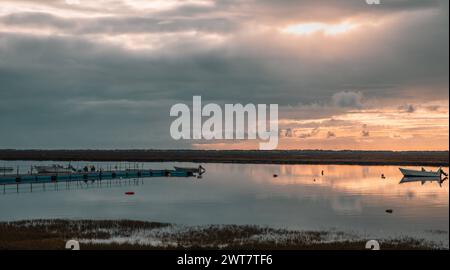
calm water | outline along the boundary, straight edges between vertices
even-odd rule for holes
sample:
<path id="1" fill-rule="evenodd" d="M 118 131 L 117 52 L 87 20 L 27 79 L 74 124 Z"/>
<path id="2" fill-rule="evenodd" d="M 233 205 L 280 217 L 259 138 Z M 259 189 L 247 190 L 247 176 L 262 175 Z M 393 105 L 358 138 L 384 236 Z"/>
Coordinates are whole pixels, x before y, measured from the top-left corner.
<path id="1" fill-rule="evenodd" d="M 331 229 L 382 237 L 410 236 L 443 242 L 448 248 L 449 210 L 449 186 L 447 181 L 440 186 L 437 182 L 422 183 L 418 182 L 399 184 L 402 177 L 397 166 L 342 166 L 320 165 L 253 165 L 231 164 L 202 164 L 208 170 L 202 179 L 190 178 L 149 178 L 137 181 L 124 180 L 120 185 L 114 181 L 112 186 L 94 184 L 78 186 L 73 182 L 69 187 L 64 183 L 59 183 L 57 189 L 49 183 L 45 191 L 35 186 L 32 193 L 25 184 L 17 194 L 12 186 L 4 195 L 0 189 L 0 220 L 4 221 L 24 219 L 44 218 L 103 219 L 135 219 L 192 225 L 211 224 L 255 224 L 277 227 L 308 230 Z M 27 171 L 32 164 L 41 164 L 53 162 L 0 162 L 0 166 L 20 164 L 20 171 Z M 174 165 L 195 165 L 183 163 L 148 163 L 144 167 L 157 169 L 170 168 Z M 135 191 L 135 196 L 123 195 L 127 191 Z M 93 163 L 100 167 L 107 167 L 106 163 Z M 386 213 L 385 209 L 394 209 L 393 215 Z M 381 179 L 381 174 L 385 175 L 387 179 Z M 278 178 L 273 177 L 274 173 L 279 174 Z M 324 169 L 324 177 L 320 174 Z M 87 163 L 81 162 L 75 165 Z"/>

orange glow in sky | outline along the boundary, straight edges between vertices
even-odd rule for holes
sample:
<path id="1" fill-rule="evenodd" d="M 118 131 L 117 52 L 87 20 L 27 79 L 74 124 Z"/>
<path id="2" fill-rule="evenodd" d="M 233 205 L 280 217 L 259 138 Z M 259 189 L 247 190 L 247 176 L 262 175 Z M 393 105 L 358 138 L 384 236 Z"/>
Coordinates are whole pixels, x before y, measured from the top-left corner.
<path id="1" fill-rule="evenodd" d="M 326 35 L 334 35 L 343 34 L 349 32 L 358 25 L 345 22 L 337 24 L 331 24 L 321 23 L 315 22 L 317 23 L 307 23 L 290 25 L 285 28 L 281 29 L 281 32 L 291 34 L 302 35 L 306 35 L 318 33 L 323 33 Z"/>

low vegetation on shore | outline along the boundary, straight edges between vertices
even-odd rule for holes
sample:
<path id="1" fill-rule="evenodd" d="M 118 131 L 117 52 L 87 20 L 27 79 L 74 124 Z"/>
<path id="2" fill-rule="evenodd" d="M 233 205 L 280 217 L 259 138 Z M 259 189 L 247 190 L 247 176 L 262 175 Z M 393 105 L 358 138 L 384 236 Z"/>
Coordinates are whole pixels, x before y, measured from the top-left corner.
<path id="1" fill-rule="evenodd" d="M 0 249 L 64 249 L 66 241 L 74 239 L 80 242 L 82 249 L 235 249 L 260 249 L 297 250 L 314 249 L 318 250 L 339 249 L 353 249 L 358 250 L 365 249 L 365 244 L 368 239 L 364 239 L 358 236 L 341 232 L 313 231 L 298 231 L 254 226 L 232 225 L 186 226 L 163 223 L 122 220 L 27 220 L 29 221 L 0 222 Z M 382 249 L 434 249 L 439 248 L 425 241 L 409 238 L 381 240 Z"/>
<path id="2" fill-rule="evenodd" d="M 32 160 L 41 161 L 45 160 L 50 161 L 56 160 L 63 161 L 115 161 L 138 162 L 187 162 L 210 163 L 235 163 L 258 164 L 322 164 L 345 165 L 393 165 L 416 166 L 448 166 L 449 162 L 449 151 L 407 151 L 403 152 L 387 151 L 336 151 L 314 150 L 276 150 L 270 151 L 248 150 L 16 150 L 0 149 L 0 160 Z"/>

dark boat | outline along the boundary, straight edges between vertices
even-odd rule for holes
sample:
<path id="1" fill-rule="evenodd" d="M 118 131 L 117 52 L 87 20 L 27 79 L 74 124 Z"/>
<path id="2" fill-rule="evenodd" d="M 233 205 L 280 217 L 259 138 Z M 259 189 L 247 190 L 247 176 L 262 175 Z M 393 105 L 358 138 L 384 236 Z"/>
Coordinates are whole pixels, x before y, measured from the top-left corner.
<path id="1" fill-rule="evenodd" d="M 190 173 L 197 173 L 201 174 L 205 173 L 206 170 L 200 165 L 197 167 L 180 167 L 174 166 L 174 168 L 176 171 L 180 171 Z"/>

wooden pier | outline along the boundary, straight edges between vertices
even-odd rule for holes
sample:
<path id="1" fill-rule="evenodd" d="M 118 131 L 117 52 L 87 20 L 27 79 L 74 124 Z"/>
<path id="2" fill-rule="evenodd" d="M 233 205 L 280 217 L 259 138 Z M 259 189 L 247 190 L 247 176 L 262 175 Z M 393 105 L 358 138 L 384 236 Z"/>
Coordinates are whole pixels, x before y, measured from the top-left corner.
<path id="1" fill-rule="evenodd" d="M 12 174 L 0 176 L 0 185 L 15 185 L 24 184 L 45 183 L 60 182 L 83 181 L 109 180 L 120 179 L 142 178 L 157 177 L 196 177 L 200 175 L 189 171 L 169 170 L 134 169 L 132 170 L 99 171 L 89 172 L 57 173 L 51 174 Z"/>

